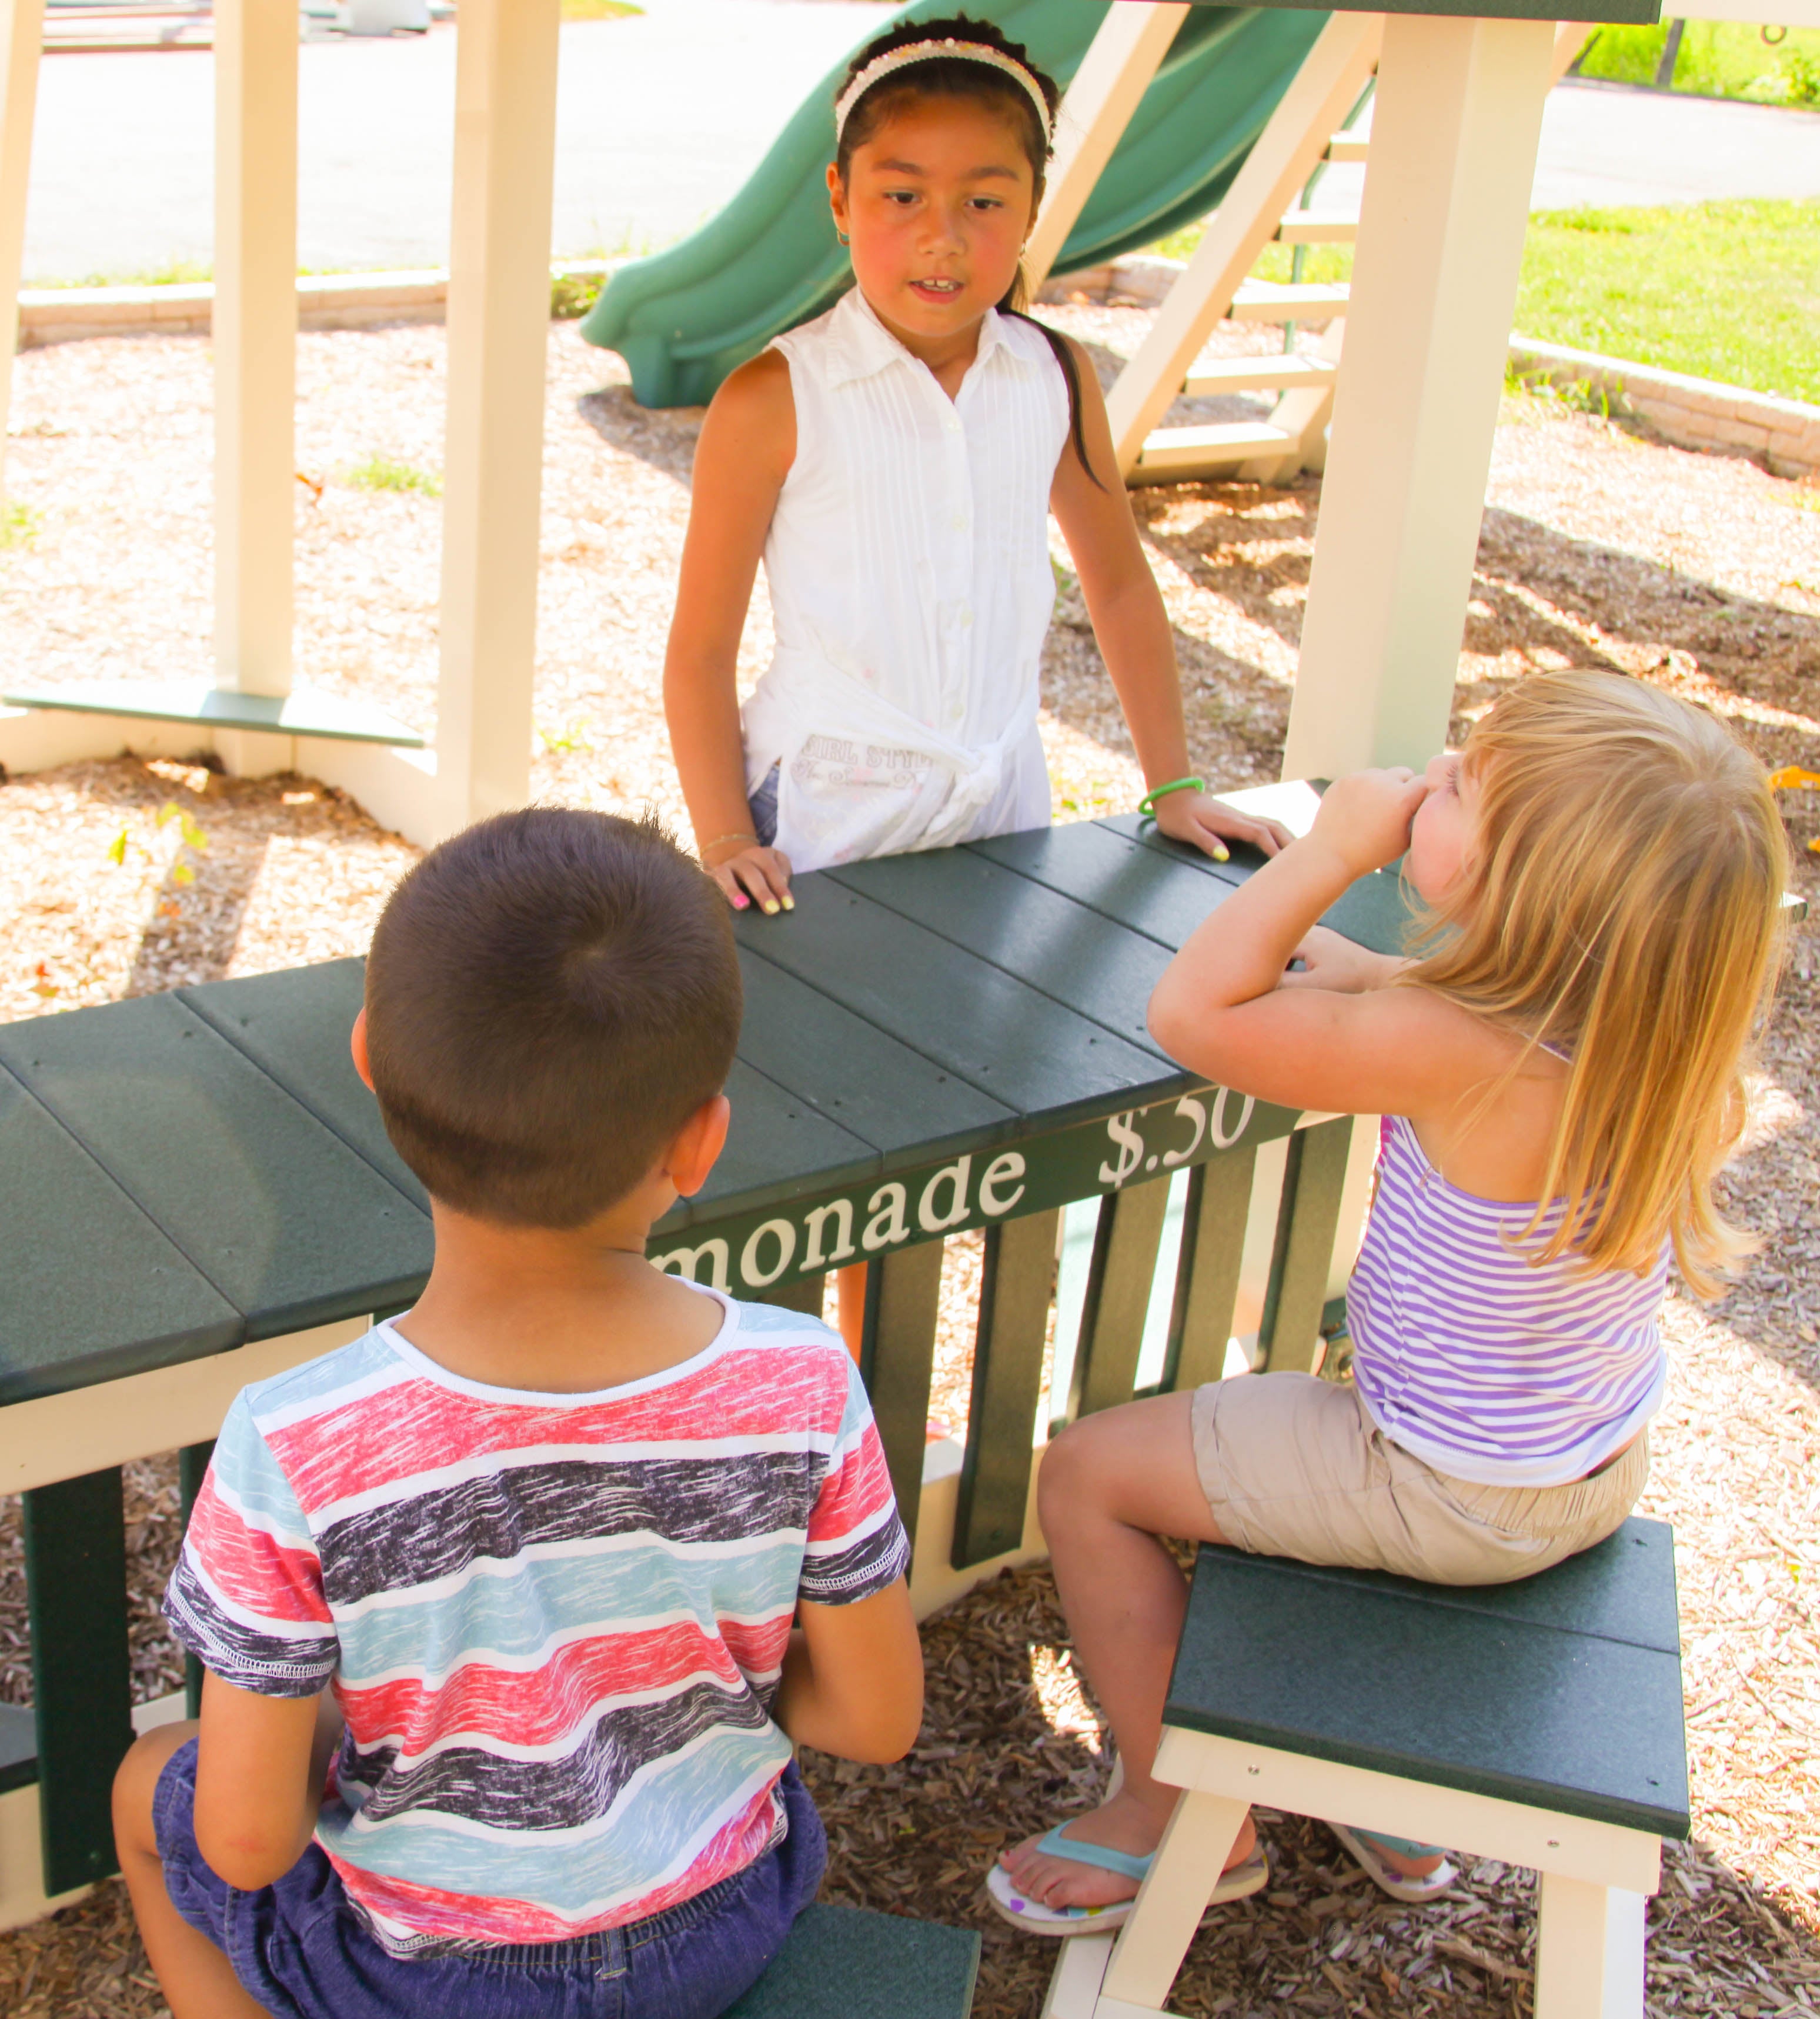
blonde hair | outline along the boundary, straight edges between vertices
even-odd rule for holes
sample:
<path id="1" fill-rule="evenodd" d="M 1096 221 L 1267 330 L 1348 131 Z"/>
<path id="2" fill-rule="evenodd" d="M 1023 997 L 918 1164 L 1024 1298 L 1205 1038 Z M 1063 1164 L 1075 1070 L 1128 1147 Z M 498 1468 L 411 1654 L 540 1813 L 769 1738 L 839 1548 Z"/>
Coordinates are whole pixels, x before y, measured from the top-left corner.
<path id="1" fill-rule="evenodd" d="M 1784 936 L 1780 903 L 1790 874 L 1786 839 L 1761 767 L 1717 720 L 1655 688 L 1614 673 L 1579 671 L 1532 675 L 1503 698 L 1469 737 L 1463 763 L 1477 795 L 1474 834 L 1459 876 L 1417 936 L 1420 958 L 1404 978 L 1572 1060 L 1530 1239 L 1556 1199 L 1566 1202 L 1561 1219 L 1533 1252 L 1538 1263 L 1573 1252 L 1593 1268 L 1641 1273 L 1655 1263 L 1666 1235 L 1688 1285 L 1708 1297 L 1753 1244 L 1718 1212 L 1710 1188 L 1743 1129 L 1745 1053 L 1775 984 Z"/>

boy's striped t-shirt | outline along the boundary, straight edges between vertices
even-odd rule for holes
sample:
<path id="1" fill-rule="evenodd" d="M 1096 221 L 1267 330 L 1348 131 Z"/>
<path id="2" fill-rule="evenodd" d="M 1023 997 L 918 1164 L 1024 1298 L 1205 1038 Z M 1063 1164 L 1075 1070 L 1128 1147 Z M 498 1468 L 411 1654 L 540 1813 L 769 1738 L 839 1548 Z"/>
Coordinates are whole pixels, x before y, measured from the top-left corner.
<path id="1" fill-rule="evenodd" d="M 593 1394 L 545 1394 L 482 1386 L 448 1373 L 383 1323 L 350 1347 L 242 1391 L 225 1423 L 165 1604 L 177 1637 L 224 1681 L 263 1695 L 309 1696 L 332 1682 L 347 1730 L 316 1832 L 356 1907 L 394 1953 L 560 1940 L 661 1912 L 747 1866 L 769 1847 L 781 1824 L 775 1791 L 790 1745 L 770 1715 L 797 1600 L 842 1604 L 876 1594 L 906 1570 L 909 1553 L 864 1390 L 839 1338 L 801 1314 L 727 1299 L 721 1330 L 702 1354 L 651 1377 Z"/>

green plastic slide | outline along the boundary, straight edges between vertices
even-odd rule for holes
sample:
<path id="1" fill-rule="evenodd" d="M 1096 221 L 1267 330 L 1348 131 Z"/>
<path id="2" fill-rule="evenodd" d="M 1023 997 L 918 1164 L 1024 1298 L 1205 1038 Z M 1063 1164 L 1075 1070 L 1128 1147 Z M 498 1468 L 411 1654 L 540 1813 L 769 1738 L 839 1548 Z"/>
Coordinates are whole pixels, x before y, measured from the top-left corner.
<path id="1" fill-rule="evenodd" d="M 725 376 L 781 332 L 826 310 L 851 284 L 850 270 L 829 217 L 824 172 L 834 152 L 832 102 L 844 63 L 803 102 L 743 190 L 708 223 L 680 245 L 620 270 L 581 325 L 585 338 L 626 358 L 636 400 L 649 408 L 699 404 L 709 400 Z M 1057 261 L 1058 273 L 1083 269 L 1142 247 L 1216 206 L 1328 18 L 1325 13 L 1291 7 L 1194 7 Z M 970 11 L 992 17 L 1065 86 L 1104 17 L 1107 0 L 973 0 Z M 918 0 L 895 19 L 929 20 L 955 11 L 955 0 Z"/>

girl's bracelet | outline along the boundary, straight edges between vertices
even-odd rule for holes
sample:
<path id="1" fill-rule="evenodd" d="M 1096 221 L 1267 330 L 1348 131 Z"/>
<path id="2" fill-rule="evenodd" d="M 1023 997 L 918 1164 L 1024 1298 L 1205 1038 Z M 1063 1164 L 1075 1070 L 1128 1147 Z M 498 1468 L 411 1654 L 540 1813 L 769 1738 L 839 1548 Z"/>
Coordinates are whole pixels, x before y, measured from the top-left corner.
<path id="1" fill-rule="evenodd" d="M 709 852 L 727 842 L 736 841 L 744 844 L 757 845 L 756 835 L 745 831 L 724 834 L 703 845 L 698 852 L 705 866 Z"/>
<path id="2" fill-rule="evenodd" d="M 1198 777 L 1187 777 L 1158 785 L 1148 790 L 1140 800 L 1138 809 L 1140 815 L 1155 818 L 1155 801 L 1178 791 L 1186 789 L 1203 792 L 1205 788 L 1204 781 Z"/>

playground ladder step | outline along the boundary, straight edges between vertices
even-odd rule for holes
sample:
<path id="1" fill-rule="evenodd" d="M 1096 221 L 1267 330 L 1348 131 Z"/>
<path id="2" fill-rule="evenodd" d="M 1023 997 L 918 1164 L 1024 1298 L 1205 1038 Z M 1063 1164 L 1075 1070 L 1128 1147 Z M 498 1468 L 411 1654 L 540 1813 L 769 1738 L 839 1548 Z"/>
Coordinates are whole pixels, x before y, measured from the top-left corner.
<path id="1" fill-rule="evenodd" d="M 1256 390 L 1301 388 L 1331 383 L 1336 377 L 1337 366 L 1327 361 L 1302 354 L 1289 353 L 1264 357 L 1242 357 L 1213 361 L 1191 373 L 1183 383 L 1183 395 L 1190 397 L 1210 397 Z"/>
<path id="2" fill-rule="evenodd" d="M 1275 236 L 1279 242 L 1291 245 L 1350 243 L 1356 241 L 1359 220 L 1354 216 L 1303 211 L 1289 213 L 1280 223 Z"/>
<path id="3" fill-rule="evenodd" d="M 1227 311 L 1230 320 L 1272 323 L 1329 321 L 1346 313 L 1350 290 L 1345 284 L 1278 284 L 1249 278 L 1241 285 Z"/>
<path id="4" fill-rule="evenodd" d="M 1329 142 L 1326 154 L 1327 161 L 1335 164 L 1365 162 L 1369 158 L 1369 136 L 1341 132 L 1334 135 Z"/>
<path id="5" fill-rule="evenodd" d="M 1159 429 L 1148 437 L 1131 480 L 1136 482 L 1173 480 L 1265 458 L 1280 457 L 1296 450 L 1296 438 L 1282 428 L 1260 422 Z"/>

